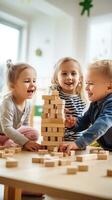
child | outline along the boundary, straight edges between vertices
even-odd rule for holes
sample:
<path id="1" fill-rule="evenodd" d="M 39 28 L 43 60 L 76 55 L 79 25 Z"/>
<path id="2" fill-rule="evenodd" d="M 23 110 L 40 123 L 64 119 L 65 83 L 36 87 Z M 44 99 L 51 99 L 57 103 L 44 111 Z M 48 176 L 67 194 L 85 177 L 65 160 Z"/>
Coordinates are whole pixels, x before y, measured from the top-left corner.
<path id="1" fill-rule="evenodd" d="M 83 117 L 77 119 L 76 125 L 73 127 L 71 127 L 72 130 L 77 131 L 83 131 L 83 135 L 74 142 L 70 144 L 62 144 L 60 147 L 60 151 L 67 151 L 68 155 L 70 152 L 70 150 L 74 150 L 84 148 L 88 145 L 92 143 L 93 141 L 97 141 L 103 148 L 108 150 L 112 150 L 112 60 L 103 60 L 99 61 L 94 62 L 96 63 L 91 64 L 88 70 L 86 81 L 86 89 L 88 96 L 88 97 L 91 102 L 89 109 L 85 113 Z M 68 119 L 68 123 L 69 125 L 69 121 Z"/>
<path id="2" fill-rule="evenodd" d="M 81 116 L 83 111 L 85 107 L 85 104 L 83 100 L 82 99 L 82 90 L 83 84 L 82 86 L 83 81 L 82 76 L 81 69 L 80 65 L 78 61 L 70 57 L 67 57 L 60 59 L 55 66 L 54 72 L 52 80 L 52 85 L 53 83 L 55 87 L 56 86 L 59 92 L 60 98 L 65 100 L 66 115 L 71 117 L 72 121 L 71 120 L 71 125 L 75 124 L 74 123 L 74 117 L 78 117 Z M 67 141 L 72 141 L 76 140 L 79 136 L 79 134 L 75 133 L 74 135 L 74 131 L 71 131 L 71 129 L 67 128 L 65 130 L 64 140 Z"/>
<path id="3" fill-rule="evenodd" d="M 0 145 L 7 147 L 14 146 L 18 144 L 25 148 L 26 149 L 32 151 L 38 150 L 38 149 L 40 145 L 36 143 L 36 142 L 38 138 L 37 131 L 32 128 L 28 127 L 28 123 L 30 112 L 30 105 L 27 99 L 31 99 L 35 93 L 36 89 L 36 73 L 35 69 L 31 66 L 27 64 L 24 63 L 12 64 L 10 60 L 7 63 L 7 84 L 10 91 L 4 98 L 1 104 L 0 113 Z"/>

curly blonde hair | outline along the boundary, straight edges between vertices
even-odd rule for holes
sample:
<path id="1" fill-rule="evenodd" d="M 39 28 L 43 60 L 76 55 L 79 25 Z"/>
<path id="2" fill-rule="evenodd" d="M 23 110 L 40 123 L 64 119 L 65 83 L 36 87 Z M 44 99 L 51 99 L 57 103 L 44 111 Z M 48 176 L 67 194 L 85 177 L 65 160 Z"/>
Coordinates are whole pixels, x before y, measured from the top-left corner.
<path id="1" fill-rule="evenodd" d="M 97 72 L 98 72 L 103 75 L 110 79 L 111 81 L 112 77 L 112 60 L 107 60 L 109 59 L 105 60 L 107 59 L 103 60 L 99 60 L 95 62 L 90 64 L 88 67 L 88 69 L 92 70 L 90 69 L 97 70 Z"/>

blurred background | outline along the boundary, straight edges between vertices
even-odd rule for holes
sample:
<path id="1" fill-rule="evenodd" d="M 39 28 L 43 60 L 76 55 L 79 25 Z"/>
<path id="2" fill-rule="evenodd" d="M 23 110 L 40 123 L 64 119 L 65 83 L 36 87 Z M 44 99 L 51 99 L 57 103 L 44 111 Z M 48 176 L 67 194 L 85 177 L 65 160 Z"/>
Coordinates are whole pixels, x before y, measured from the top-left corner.
<path id="1" fill-rule="evenodd" d="M 88 64 L 88 63 L 97 59 L 108 58 L 112 58 L 112 0 L 93 0 L 92 2 L 93 6 L 90 10 L 90 16 L 87 16 L 87 11 L 81 16 L 82 7 L 78 4 L 82 1 L 78 0 L 0 0 L 0 92 L 4 91 L 5 83 L 5 76 L 4 74 L 6 66 L 5 65 L 7 59 L 12 59 L 13 62 L 27 62 L 33 66 L 34 66 L 37 71 L 38 77 L 38 91 L 33 103 L 36 104 L 35 115 L 40 116 L 41 114 L 41 109 L 42 101 L 41 96 L 46 93 L 48 93 L 52 72 L 55 63 L 62 57 L 71 56 L 78 60 L 81 64 L 84 73 Z M 91 3 L 91 0 L 87 1 Z"/>

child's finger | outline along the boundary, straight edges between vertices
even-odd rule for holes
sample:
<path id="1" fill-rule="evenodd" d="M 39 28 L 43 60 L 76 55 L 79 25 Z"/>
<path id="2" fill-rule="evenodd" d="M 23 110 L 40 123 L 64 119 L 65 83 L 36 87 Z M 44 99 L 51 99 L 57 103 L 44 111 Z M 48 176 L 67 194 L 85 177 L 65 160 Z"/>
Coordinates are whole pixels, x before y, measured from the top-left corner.
<path id="1" fill-rule="evenodd" d="M 59 148 L 59 151 L 64 152 L 66 150 L 67 146 L 66 144 L 61 144 Z"/>
<path id="2" fill-rule="evenodd" d="M 68 145 L 66 151 L 69 156 L 71 153 L 71 145 Z"/>

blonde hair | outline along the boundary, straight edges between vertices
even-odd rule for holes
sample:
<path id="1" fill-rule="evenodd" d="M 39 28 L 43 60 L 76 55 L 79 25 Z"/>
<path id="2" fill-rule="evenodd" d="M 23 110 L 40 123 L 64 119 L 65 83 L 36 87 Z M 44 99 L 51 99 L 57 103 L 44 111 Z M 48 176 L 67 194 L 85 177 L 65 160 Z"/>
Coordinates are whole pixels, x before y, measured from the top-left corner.
<path id="1" fill-rule="evenodd" d="M 15 83 L 19 77 L 21 73 L 22 72 L 26 69 L 33 69 L 35 72 L 36 74 L 36 71 L 33 67 L 26 63 L 21 63 L 13 64 L 11 60 L 8 60 L 7 63 L 7 78 L 6 76 L 7 80 L 7 85 L 9 89 L 11 89 L 11 85 L 14 84 L 15 84 Z"/>
<path id="2" fill-rule="evenodd" d="M 61 59 L 55 64 L 54 69 L 54 73 L 52 77 L 51 83 L 54 85 L 57 85 L 58 87 L 58 73 L 62 64 L 69 61 L 72 61 L 77 64 L 79 70 L 80 80 L 80 81 L 76 88 L 76 91 L 75 91 L 77 95 L 82 96 L 84 95 L 83 90 L 83 77 L 80 64 L 77 60 L 71 57 L 65 57 Z"/>
<path id="3" fill-rule="evenodd" d="M 96 71 L 110 79 L 112 79 L 112 60 L 100 60 L 98 61 L 97 61 L 89 65 L 88 69 L 92 70 L 90 69 L 96 70 L 98 70 Z"/>

